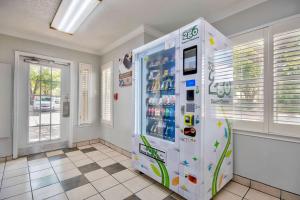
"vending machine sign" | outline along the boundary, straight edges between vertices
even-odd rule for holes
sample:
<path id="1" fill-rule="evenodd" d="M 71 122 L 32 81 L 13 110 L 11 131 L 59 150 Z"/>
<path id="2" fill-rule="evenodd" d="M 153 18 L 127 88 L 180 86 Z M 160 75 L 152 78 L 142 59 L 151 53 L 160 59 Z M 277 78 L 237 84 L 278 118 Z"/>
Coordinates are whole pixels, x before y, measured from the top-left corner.
<path id="1" fill-rule="evenodd" d="M 197 26 L 197 25 L 194 26 L 186 30 L 182 33 L 182 44 L 183 44 L 196 39 L 199 38 L 199 30 Z"/>
<path id="2" fill-rule="evenodd" d="M 158 160 L 164 163 L 165 163 L 166 159 L 166 153 L 162 151 L 149 146 L 145 146 L 144 144 L 140 144 L 139 147 L 139 149 L 140 153 L 141 153 L 156 160 Z M 152 155 L 157 155 L 155 156 Z M 153 153 L 154 152 L 156 153 Z"/>

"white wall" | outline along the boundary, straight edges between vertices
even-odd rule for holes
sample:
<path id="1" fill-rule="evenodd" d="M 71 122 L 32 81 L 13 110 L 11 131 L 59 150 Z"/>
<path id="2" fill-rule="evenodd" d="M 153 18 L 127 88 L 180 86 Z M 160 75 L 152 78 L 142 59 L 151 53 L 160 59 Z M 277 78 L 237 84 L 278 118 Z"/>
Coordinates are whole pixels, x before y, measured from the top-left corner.
<path id="1" fill-rule="evenodd" d="M 232 34 L 241 32 L 245 30 L 249 29 L 281 19 L 287 17 L 298 14 L 300 14 L 300 0 L 269 0 L 267 1 L 245 10 L 234 15 L 228 17 L 213 24 L 216 28 L 226 35 L 230 35 Z"/>
<path id="2" fill-rule="evenodd" d="M 7 64 L 1 64 L 0 62 L 0 89 L 1 93 L 0 100 L 0 137 L 3 142 L 1 143 L 0 144 L 0 157 L 2 157 L 1 155 L 6 155 L 10 153 L 11 141 L 10 137 L 11 135 L 12 123 L 11 125 L 12 115 L 12 97 L 13 91 L 12 93 L 13 86 L 11 81 L 12 79 L 12 69 L 11 65 Z"/>
<path id="3" fill-rule="evenodd" d="M 93 65 L 96 76 L 96 82 L 100 83 L 99 82 L 99 76 L 100 56 L 93 55 L 50 45 L 23 39 L 8 36 L 0 34 L 0 63 L 6 63 L 14 67 L 14 53 L 16 50 L 54 57 L 61 58 L 73 61 L 75 64 L 75 69 L 77 75 L 78 73 L 78 63 L 81 62 L 89 63 Z M 92 125 L 88 127 L 83 127 L 81 128 L 77 126 L 77 116 L 76 114 L 74 125 L 74 142 L 84 140 L 99 138 L 99 119 Z M 10 123 L 5 124 L 1 123 L 0 131 L 5 130 L 10 130 L 10 137 L 6 138 L 0 138 L 0 157 L 6 156 L 12 154 L 12 127 L 12 120 L 10 120 Z M 13 102 L 12 95 L 13 90 L 8 88 L 13 88 L 13 76 L 9 73 L 13 73 L 13 67 L 12 67 L 11 71 L 0 67 L 0 72 L 2 75 L 7 74 L 7 80 L 5 80 L 5 83 L 1 79 L 1 84 L 9 84 L 5 91 L 1 91 L 0 102 L 7 101 L 8 95 L 10 98 L 10 102 Z M 94 106 L 96 111 L 99 111 L 99 94 L 95 97 L 97 100 Z M 96 90 L 100 92 L 99 89 L 99 84 L 97 86 Z M 11 115 L 13 112 L 12 108 L 10 108 Z M 76 76 L 76 84 L 78 79 L 78 76 Z M 77 105 L 77 100 L 74 104 Z M 8 114 L 8 119 L 11 116 Z M 2 134 L 0 132 L 0 137 Z"/>
<path id="4" fill-rule="evenodd" d="M 252 179 L 262 182 L 266 184 L 299 194 L 300 194 L 300 144 L 296 143 L 270 139 L 252 136 L 248 136 L 239 134 L 235 134 L 234 139 L 234 173 Z M 213 25 L 226 35 L 229 35 L 253 28 L 287 17 L 300 13 L 300 0 L 270 0 L 217 22 Z"/>
<path id="5" fill-rule="evenodd" d="M 113 75 L 114 73 L 114 93 L 119 93 L 119 99 L 113 102 L 113 113 L 114 127 L 109 127 L 102 124 L 100 130 L 101 134 L 101 138 L 131 152 L 131 137 L 133 133 L 134 129 L 134 112 L 133 91 L 132 87 L 127 87 L 119 88 L 118 58 L 123 58 L 124 54 L 129 52 L 134 49 L 156 38 L 147 34 L 141 34 L 135 38 L 116 48 L 110 52 L 105 54 L 101 57 L 101 61 L 102 65 L 112 60 L 114 64 Z"/>

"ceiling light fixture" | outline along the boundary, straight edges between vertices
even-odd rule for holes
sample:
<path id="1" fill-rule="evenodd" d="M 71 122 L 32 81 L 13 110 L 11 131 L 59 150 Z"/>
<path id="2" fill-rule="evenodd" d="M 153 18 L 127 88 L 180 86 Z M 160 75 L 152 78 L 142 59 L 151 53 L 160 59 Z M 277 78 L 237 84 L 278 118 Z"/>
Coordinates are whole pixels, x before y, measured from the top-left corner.
<path id="1" fill-rule="evenodd" d="M 102 0 L 62 0 L 62 1 L 51 24 L 51 28 L 67 33 L 72 34 L 76 31 L 83 22 L 101 1 Z"/>

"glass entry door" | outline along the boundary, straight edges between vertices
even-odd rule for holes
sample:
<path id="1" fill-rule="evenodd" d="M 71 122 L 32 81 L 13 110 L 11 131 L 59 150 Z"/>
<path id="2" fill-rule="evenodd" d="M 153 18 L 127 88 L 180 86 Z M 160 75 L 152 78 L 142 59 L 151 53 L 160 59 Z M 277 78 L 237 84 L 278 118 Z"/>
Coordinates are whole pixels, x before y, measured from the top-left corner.
<path id="1" fill-rule="evenodd" d="M 61 137 L 61 104 L 62 100 L 61 93 L 61 88 L 62 72 L 61 68 L 57 68 L 50 66 L 45 66 L 37 64 L 29 64 L 29 88 L 28 92 L 29 96 L 29 120 L 28 124 L 29 128 L 28 137 L 28 142 L 30 143 L 60 139 Z"/>

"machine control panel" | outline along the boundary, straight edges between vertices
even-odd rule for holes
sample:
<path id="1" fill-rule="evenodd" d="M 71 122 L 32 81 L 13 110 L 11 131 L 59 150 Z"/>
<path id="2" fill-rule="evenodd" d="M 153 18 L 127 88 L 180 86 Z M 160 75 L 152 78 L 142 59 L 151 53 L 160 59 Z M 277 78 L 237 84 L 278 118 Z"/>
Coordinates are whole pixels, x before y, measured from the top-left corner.
<path id="1" fill-rule="evenodd" d="M 195 104 L 193 103 L 187 103 L 186 106 L 186 112 L 189 112 L 194 113 L 195 111 Z"/>
<path id="2" fill-rule="evenodd" d="M 192 127 L 188 127 L 184 128 L 184 135 L 192 137 L 195 137 L 196 135 L 196 129 Z"/>
<path id="3" fill-rule="evenodd" d="M 195 79 L 191 79 L 193 80 L 187 80 L 185 83 L 187 88 L 188 87 L 193 87 L 197 84 L 196 83 Z"/>
<path id="4" fill-rule="evenodd" d="M 186 93 L 186 100 L 189 101 L 194 101 L 194 90 L 187 90 Z"/>
<path id="5" fill-rule="evenodd" d="M 187 126 L 193 126 L 194 124 L 194 115 L 192 114 L 185 114 L 184 117 L 184 124 Z"/>
<path id="6" fill-rule="evenodd" d="M 187 75 L 196 74 L 197 72 L 197 45 L 194 46 L 190 47 L 189 47 L 183 50 L 183 75 Z"/>

